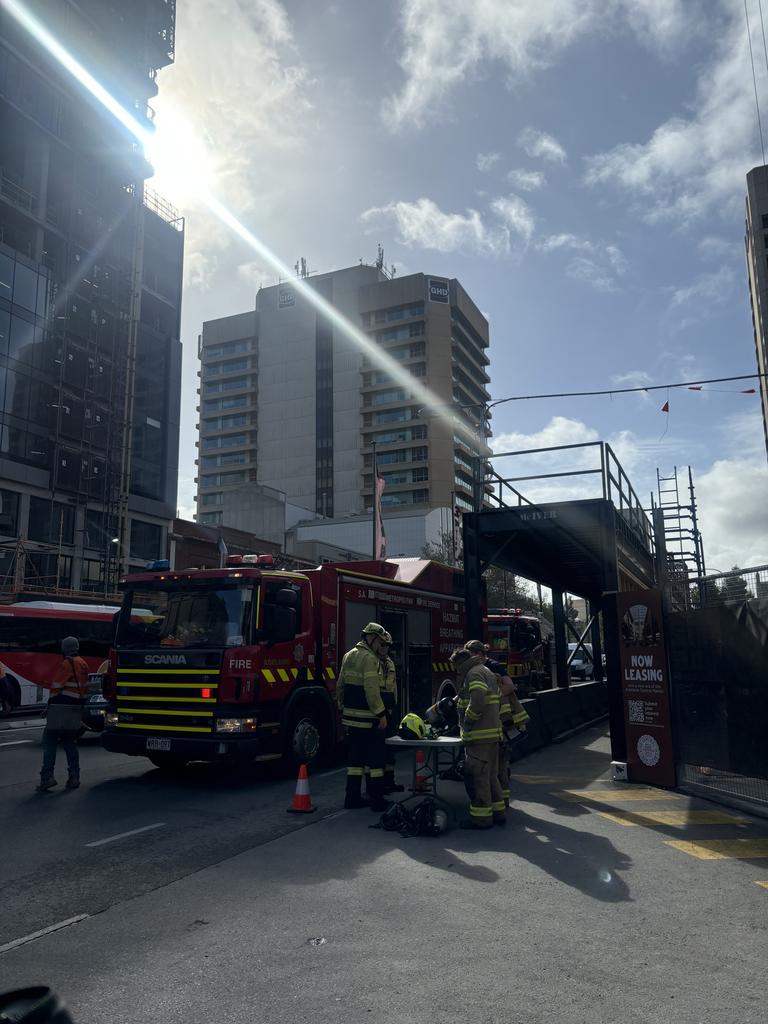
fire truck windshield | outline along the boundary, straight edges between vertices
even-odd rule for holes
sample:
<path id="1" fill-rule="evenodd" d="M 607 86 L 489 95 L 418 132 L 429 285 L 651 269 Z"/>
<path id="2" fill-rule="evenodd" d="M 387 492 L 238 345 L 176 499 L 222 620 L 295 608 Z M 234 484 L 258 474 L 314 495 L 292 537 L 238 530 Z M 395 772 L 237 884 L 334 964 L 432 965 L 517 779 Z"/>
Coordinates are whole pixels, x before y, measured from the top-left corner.
<path id="1" fill-rule="evenodd" d="M 140 588 L 126 590 L 117 628 L 117 646 L 142 649 L 241 646 L 251 642 L 252 631 L 254 588 L 236 584 L 226 585 L 220 581 L 203 584 L 174 583 L 149 586 L 145 583 Z M 134 603 L 138 611 L 131 614 Z"/>

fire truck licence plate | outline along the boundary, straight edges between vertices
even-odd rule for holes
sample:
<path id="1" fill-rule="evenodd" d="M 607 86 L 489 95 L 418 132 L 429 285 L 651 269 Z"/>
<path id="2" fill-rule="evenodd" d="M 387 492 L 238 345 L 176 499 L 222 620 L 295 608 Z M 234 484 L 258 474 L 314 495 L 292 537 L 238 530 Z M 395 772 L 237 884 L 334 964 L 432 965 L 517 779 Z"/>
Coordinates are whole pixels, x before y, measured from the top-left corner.
<path id="1" fill-rule="evenodd" d="M 165 751 L 171 751 L 171 742 L 170 738 L 162 738 L 155 737 L 146 739 L 146 750 Z"/>

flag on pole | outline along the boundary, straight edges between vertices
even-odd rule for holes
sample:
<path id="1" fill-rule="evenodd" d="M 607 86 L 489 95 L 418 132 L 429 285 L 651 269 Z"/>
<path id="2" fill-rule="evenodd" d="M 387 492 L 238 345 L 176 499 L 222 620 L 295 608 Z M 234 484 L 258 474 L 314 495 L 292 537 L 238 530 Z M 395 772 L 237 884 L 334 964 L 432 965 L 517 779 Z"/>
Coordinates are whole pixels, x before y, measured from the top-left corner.
<path id="1" fill-rule="evenodd" d="M 373 555 L 375 559 L 386 559 L 386 536 L 383 522 L 381 498 L 385 487 L 385 482 L 379 471 L 378 464 L 374 454 L 374 546 Z"/>

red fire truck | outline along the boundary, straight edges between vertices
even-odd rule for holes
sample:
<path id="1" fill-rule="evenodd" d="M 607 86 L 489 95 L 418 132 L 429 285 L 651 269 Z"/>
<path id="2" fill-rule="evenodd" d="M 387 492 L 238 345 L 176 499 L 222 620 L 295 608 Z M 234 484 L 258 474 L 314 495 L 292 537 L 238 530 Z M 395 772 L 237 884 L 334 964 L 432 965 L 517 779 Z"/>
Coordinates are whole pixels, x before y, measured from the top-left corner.
<path id="1" fill-rule="evenodd" d="M 508 674 L 515 682 L 519 697 L 527 696 L 531 691 L 548 688 L 550 676 L 548 660 L 545 656 L 545 651 L 540 620 L 536 616 L 524 614 L 521 608 L 488 609 L 488 631 L 489 657 L 506 665 Z"/>
<path id="2" fill-rule="evenodd" d="M 413 710 L 422 713 L 436 698 L 449 671 L 448 656 L 464 639 L 463 575 L 458 570 L 419 558 L 326 564 L 309 571 L 276 570 L 270 556 L 233 556 L 219 569 L 171 571 L 166 563 L 155 563 L 149 571 L 125 577 L 120 583 L 124 596 L 105 687 L 110 704 L 103 744 L 109 750 L 148 757 L 158 767 L 176 768 L 192 760 L 264 761 L 284 757 L 312 765 L 331 753 L 341 735 L 335 700 L 335 683 L 342 655 L 358 641 L 363 624 L 378 620 L 392 635 L 402 703 L 397 715 Z M 141 618 L 131 613 L 140 606 Z"/>

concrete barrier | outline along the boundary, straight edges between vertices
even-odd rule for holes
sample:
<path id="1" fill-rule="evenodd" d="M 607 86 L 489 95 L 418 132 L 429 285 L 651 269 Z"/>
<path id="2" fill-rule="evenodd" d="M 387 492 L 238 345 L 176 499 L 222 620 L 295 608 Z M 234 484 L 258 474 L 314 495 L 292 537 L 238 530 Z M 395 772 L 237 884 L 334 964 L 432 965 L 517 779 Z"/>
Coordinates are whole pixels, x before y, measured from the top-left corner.
<path id="1" fill-rule="evenodd" d="M 577 694 L 571 689 L 557 688 L 548 690 L 537 691 L 530 696 L 539 704 L 543 726 L 548 742 L 552 742 L 576 728 L 584 721 Z"/>
<path id="2" fill-rule="evenodd" d="M 580 710 L 581 723 L 593 721 L 607 714 L 607 693 L 605 683 L 593 681 L 572 685 L 571 692 L 575 693 Z"/>

